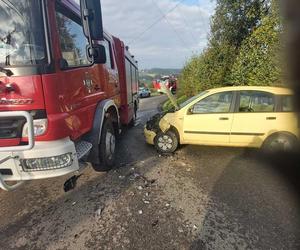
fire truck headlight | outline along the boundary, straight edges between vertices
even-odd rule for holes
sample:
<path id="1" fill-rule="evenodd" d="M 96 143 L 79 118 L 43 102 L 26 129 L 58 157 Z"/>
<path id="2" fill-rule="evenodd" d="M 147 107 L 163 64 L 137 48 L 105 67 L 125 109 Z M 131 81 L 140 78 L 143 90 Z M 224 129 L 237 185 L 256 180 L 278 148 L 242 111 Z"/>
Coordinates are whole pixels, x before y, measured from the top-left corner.
<path id="1" fill-rule="evenodd" d="M 46 132 L 48 125 L 48 120 L 46 119 L 36 119 L 38 120 L 33 120 L 34 134 L 35 136 L 39 136 L 42 135 Z M 23 137 L 28 137 L 28 124 L 26 123 L 23 128 L 22 138 Z"/>
<path id="2" fill-rule="evenodd" d="M 65 154 L 56 156 L 40 158 L 22 159 L 20 160 L 21 164 L 22 167 L 24 171 L 33 171 L 50 170 L 63 168 L 68 167 L 72 165 L 73 161 L 72 153 L 67 153 Z"/>

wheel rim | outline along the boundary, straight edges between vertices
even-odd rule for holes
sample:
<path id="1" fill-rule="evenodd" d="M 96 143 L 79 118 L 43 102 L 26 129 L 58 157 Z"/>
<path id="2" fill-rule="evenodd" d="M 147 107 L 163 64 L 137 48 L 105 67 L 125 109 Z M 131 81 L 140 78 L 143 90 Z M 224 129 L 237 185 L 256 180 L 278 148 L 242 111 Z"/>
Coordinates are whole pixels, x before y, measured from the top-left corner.
<path id="1" fill-rule="evenodd" d="M 115 150 L 115 138 L 114 134 L 108 131 L 106 134 L 106 155 L 109 160 L 111 160 L 113 157 Z"/>
<path id="2" fill-rule="evenodd" d="M 272 142 L 270 146 L 272 152 L 273 150 L 274 152 L 279 150 L 284 151 L 291 151 L 293 148 L 293 146 L 291 142 L 286 138 L 278 138 Z"/>
<path id="3" fill-rule="evenodd" d="M 158 140 L 157 144 L 159 148 L 163 151 L 165 151 L 170 150 L 173 146 L 173 139 L 168 135 L 163 135 L 158 138 Z"/>

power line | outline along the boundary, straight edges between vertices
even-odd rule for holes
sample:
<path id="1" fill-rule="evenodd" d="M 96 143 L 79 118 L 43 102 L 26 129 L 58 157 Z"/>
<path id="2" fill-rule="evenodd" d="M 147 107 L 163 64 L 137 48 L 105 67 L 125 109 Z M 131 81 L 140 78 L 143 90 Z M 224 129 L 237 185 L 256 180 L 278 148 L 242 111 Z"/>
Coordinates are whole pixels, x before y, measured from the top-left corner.
<path id="1" fill-rule="evenodd" d="M 130 45 L 138 40 L 148 31 L 158 23 L 165 18 L 165 16 L 174 11 L 179 5 L 185 1 L 187 0 L 182 0 L 178 3 L 172 8 L 161 17 L 154 22 L 150 25 L 142 32 L 129 42 L 129 46 Z"/>
<path id="2" fill-rule="evenodd" d="M 181 15 L 182 18 L 186 26 L 193 26 L 185 19 L 184 15 Z M 194 34 L 192 33 L 194 32 L 188 32 L 191 36 L 195 43 L 197 43 L 198 42 Z M 194 3 L 198 0 L 196 0 L 192 3 Z"/>
<path id="3" fill-rule="evenodd" d="M 152 0 L 153 3 L 162 15 L 162 16 L 165 20 L 167 24 L 171 27 L 174 32 L 179 40 L 180 40 L 185 47 L 186 43 L 182 37 L 180 36 L 175 28 L 169 21 L 166 17 L 166 13 L 165 15 L 160 8 L 154 0 Z"/>

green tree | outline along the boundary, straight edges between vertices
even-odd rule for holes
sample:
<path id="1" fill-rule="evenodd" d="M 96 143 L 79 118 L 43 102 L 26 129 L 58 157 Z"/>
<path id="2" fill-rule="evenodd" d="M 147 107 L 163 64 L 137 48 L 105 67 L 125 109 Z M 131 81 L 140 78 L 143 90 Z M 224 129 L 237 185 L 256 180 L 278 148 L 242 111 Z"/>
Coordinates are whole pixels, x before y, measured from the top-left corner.
<path id="1" fill-rule="evenodd" d="M 180 85 L 180 90 L 183 94 L 187 96 L 191 96 L 197 94 L 198 92 L 206 89 L 224 85 L 224 78 L 226 77 L 228 70 L 227 68 L 231 63 L 232 58 L 231 57 L 232 53 L 235 53 L 234 49 L 229 45 L 224 44 L 223 46 L 219 46 L 214 48 L 208 48 L 199 56 L 195 56 L 190 59 L 183 69 L 179 79 Z"/>
<path id="2" fill-rule="evenodd" d="M 254 28 L 258 26 L 263 16 L 264 16 L 268 13 L 270 4 L 270 0 L 217 0 L 217 5 L 215 14 L 212 18 L 211 29 L 210 46 L 213 47 L 224 44 L 230 44 L 234 47 L 238 49 L 241 45 L 244 39 L 247 38 Z"/>
<path id="3" fill-rule="evenodd" d="M 261 23 L 247 39 L 243 42 L 238 56 L 232 68 L 231 81 L 237 85 L 282 85 L 282 65 L 281 53 L 282 49 L 281 36 L 283 30 L 279 13 L 279 9 L 277 4 L 273 1 L 272 6 L 272 11 L 262 19 Z"/>
<path id="4" fill-rule="evenodd" d="M 204 89 L 235 84 L 252 85 L 270 85 L 279 84 L 281 80 L 281 72 L 279 63 L 280 59 L 278 51 L 280 50 L 280 35 L 282 31 L 278 10 L 277 0 L 217 0 L 216 12 L 212 18 L 211 27 L 211 32 L 208 47 L 204 52 L 197 56 L 192 57 L 185 66 L 180 77 L 180 86 L 182 93 L 188 96 L 193 95 Z"/>

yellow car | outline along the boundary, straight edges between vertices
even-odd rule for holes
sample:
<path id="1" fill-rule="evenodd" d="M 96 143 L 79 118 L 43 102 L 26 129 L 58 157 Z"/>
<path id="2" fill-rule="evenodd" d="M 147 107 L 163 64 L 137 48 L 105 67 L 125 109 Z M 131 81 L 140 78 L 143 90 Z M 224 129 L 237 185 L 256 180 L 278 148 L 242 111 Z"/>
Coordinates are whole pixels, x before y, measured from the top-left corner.
<path id="1" fill-rule="evenodd" d="M 299 116 L 293 109 L 293 93 L 289 88 L 269 87 L 240 87 L 228 87 L 211 89 L 200 93 L 178 106 L 170 93 L 167 93 L 176 108 L 163 114 L 158 114 L 150 119 L 145 126 L 144 132 L 147 143 L 155 145 L 156 149 L 162 153 L 170 153 L 175 151 L 179 144 L 213 145 L 217 146 L 262 147 L 270 151 L 285 150 L 292 150 L 298 145 L 299 135 Z"/>

